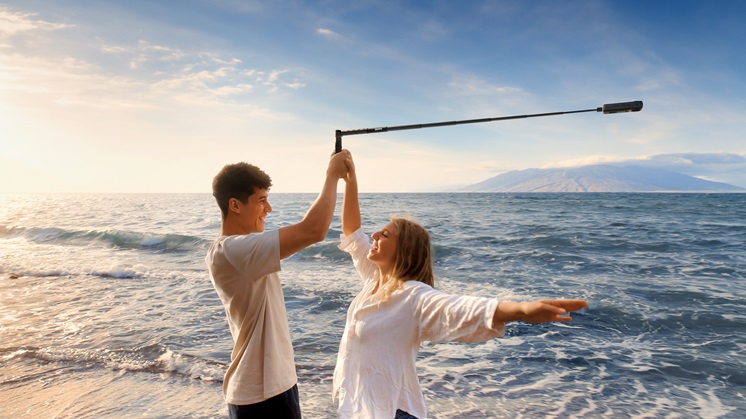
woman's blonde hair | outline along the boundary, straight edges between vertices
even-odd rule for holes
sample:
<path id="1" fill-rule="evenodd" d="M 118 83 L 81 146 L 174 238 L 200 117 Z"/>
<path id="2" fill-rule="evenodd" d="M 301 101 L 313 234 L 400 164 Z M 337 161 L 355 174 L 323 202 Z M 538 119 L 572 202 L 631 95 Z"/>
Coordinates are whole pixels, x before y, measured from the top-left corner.
<path id="1" fill-rule="evenodd" d="M 391 221 L 397 229 L 397 245 L 394 265 L 385 284 L 380 293 L 380 302 L 386 301 L 394 291 L 401 288 L 404 282 L 411 280 L 422 282 L 434 287 L 434 278 L 430 236 L 426 229 L 419 224 L 406 218 L 392 216 Z"/>

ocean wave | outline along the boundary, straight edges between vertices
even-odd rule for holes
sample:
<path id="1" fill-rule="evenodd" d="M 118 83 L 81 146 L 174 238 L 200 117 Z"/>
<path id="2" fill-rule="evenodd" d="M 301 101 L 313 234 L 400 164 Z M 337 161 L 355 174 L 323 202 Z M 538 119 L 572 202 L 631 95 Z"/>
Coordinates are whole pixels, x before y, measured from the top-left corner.
<path id="1" fill-rule="evenodd" d="M 187 252 L 206 248 L 209 244 L 208 240 L 195 236 L 176 234 L 156 234 L 118 230 L 71 230 L 54 227 L 31 227 L 27 228 L 17 227 L 0 226 L 0 237 L 4 238 L 17 237 L 22 237 L 32 242 L 58 245 L 85 246 L 94 243 L 100 243 L 120 249 L 144 249 L 162 252 Z"/>
<path id="2" fill-rule="evenodd" d="M 157 374 L 172 374 L 186 377 L 195 380 L 210 382 L 222 382 L 227 366 L 223 364 L 190 355 L 173 350 L 162 344 L 151 344 L 127 350 L 60 348 L 21 347 L 0 349 L 0 359 L 7 365 L 17 362 L 30 360 L 45 363 L 56 363 L 84 368 L 98 367 L 116 371 Z M 0 380 L 0 384 L 8 384 L 12 379 Z M 25 376 L 18 379 L 26 380 L 35 378 L 30 376 Z"/>
<path id="3" fill-rule="evenodd" d="M 143 278 L 149 276 L 149 269 L 142 265 L 137 264 L 131 265 L 115 262 L 103 267 L 83 267 L 79 265 L 70 266 L 52 265 L 41 263 L 30 265 L 23 267 L 15 266 L 9 267 L 0 262 L 0 274 L 6 274 L 10 279 L 21 280 L 24 278 L 51 278 L 81 276 L 90 276 L 102 278 L 127 279 L 132 279 Z"/>
<path id="4" fill-rule="evenodd" d="M 309 261 L 320 260 L 338 262 L 348 261 L 350 257 L 347 253 L 338 248 L 339 242 L 338 240 L 336 241 L 325 241 L 308 247 L 296 253 L 295 255 L 291 256 L 291 259 L 302 261 Z"/>

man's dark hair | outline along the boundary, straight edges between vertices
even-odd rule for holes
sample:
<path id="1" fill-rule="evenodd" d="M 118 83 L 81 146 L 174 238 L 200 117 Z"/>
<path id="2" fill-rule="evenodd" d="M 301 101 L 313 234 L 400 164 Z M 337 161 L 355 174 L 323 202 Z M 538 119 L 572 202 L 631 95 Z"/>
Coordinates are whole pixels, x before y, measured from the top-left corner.
<path id="1" fill-rule="evenodd" d="M 212 185 L 213 194 L 221 211 L 223 219 L 227 218 L 229 201 L 231 198 L 235 198 L 245 204 L 250 196 L 258 189 L 269 189 L 272 185 L 270 177 L 263 171 L 256 166 L 243 162 L 225 165 L 218 174 L 214 177 Z"/>

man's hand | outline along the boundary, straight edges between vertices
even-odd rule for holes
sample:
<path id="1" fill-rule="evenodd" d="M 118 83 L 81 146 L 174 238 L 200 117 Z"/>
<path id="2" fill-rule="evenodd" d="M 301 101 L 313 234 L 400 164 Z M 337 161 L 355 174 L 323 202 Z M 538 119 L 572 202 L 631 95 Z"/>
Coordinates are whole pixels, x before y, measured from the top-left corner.
<path id="1" fill-rule="evenodd" d="M 333 177 L 335 179 L 339 179 L 347 177 L 349 165 L 352 165 L 351 154 L 348 150 L 345 149 L 338 153 L 332 154 L 327 171 L 327 176 Z"/>

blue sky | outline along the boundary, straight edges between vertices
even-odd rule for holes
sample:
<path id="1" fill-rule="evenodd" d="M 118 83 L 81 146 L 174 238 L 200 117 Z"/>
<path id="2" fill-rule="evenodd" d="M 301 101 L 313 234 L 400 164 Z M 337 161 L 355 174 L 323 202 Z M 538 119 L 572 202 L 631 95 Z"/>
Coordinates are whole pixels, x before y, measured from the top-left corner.
<path id="1" fill-rule="evenodd" d="M 510 170 L 625 161 L 653 163 L 661 161 L 696 176 L 746 187 L 746 48 L 745 1 L 432 1 L 161 1 L 25 0 L 0 3 L 0 192 L 209 192 L 211 179 L 224 164 L 245 160 L 264 168 L 274 180 L 273 192 L 316 192 L 320 188 L 336 130 L 587 109 L 613 102 L 644 100 L 643 112 L 613 115 L 589 113 L 344 137 L 344 146 L 354 152 L 362 192 L 434 191 L 474 183 Z"/>

